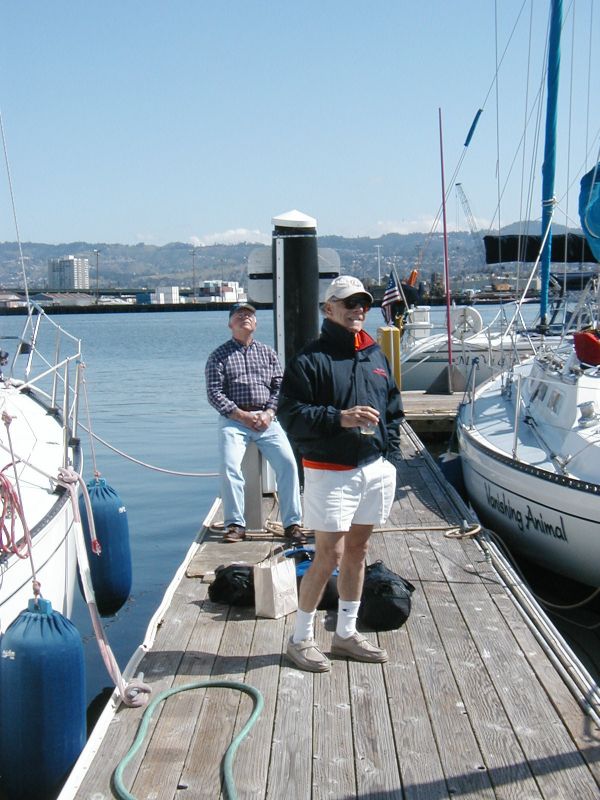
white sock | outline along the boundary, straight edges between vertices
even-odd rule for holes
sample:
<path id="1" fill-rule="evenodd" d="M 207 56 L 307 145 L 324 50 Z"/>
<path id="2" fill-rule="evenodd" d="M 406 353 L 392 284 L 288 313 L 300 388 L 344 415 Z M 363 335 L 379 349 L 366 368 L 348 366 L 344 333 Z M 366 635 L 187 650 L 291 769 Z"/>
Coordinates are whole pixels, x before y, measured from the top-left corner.
<path id="1" fill-rule="evenodd" d="M 338 613 L 336 629 L 336 634 L 343 638 L 347 638 L 353 635 L 356 631 L 356 626 L 360 601 L 344 601 L 340 599 L 338 603 Z"/>
<path id="2" fill-rule="evenodd" d="M 292 638 L 293 643 L 297 643 L 306 640 L 314 639 L 314 620 L 316 611 L 311 612 L 307 612 L 297 609 L 296 616 L 295 629 Z"/>

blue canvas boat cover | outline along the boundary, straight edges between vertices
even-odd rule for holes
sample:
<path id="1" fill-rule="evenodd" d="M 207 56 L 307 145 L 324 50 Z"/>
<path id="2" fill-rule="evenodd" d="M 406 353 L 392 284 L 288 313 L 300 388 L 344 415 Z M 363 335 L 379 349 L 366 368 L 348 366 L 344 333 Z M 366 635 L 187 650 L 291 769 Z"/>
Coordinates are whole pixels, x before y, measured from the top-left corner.
<path id="1" fill-rule="evenodd" d="M 600 262 L 600 162 L 582 178 L 580 186 L 579 207 L 579 213 L 582 227 L 590 247 L 596 258 Z"/>

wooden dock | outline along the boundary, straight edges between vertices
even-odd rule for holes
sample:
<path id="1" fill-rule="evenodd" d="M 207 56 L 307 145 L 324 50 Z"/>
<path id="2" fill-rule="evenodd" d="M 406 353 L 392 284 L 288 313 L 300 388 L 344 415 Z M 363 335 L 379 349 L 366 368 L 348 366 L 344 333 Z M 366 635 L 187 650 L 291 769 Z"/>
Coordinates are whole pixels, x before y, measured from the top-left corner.
<path id="1" fill-rule="evenodd" d="M 458 407 L 463 397 L 463 392 L 457 392 L 445 394 L 433 394 L 423 391 L 402 391 L 402 399 L 406 418 L 416 433 L 420 436 L 426 437 L 441 434 L 449 435 L 453 430 Z"/>
<path id="2" fill-rule="evenodd" d="M 266 702 L 262 715 L 235 755 L 234 773 L 239 799 L 309 800 L 477 798 L 579 800 L 600 798 L 600 735 L 594 687 L 587 698 L 593 713 L 585 714 L 571 676 L 574 671 L 544 644 L 530 615 L 524 614 L 507 577 L 496 570 L 485 535 L 461 538 L 444 535 L 462 524 L 466 512 L 452 492 L 446 491 L 433 463 L 409 428 L 402 435 L 403 462 L 399 468 L 399 493 L 389 521 L 372 539 L 369 560 L 380 559 L 415 584 L 412 613 L 401 630 L 366 634 L 387 649 L 391 660 L 382 666 L 333 659 L 331 674 L 315 675 L 295 670 L 283 655 L 295 616 L 277 620 L 255 619 L 254 611 L 210 603 L 205 576 L 223 561 L 259 560 L 272 544 L 269 536 L 259 534 L 239 545 L 225 545 L 206 527 L 165 612 L 152 647 L 139 666 L 155 695 L 167 688 L 211 679 L 241 681 L 260 689 Z M 125 782 L 135 799 L 222 798 L 220 763 L 228 744 L 250 716 L 251 700 L 235 691 L 215 688 L 177 693 L 157 710 L 141 752 L 125 770 Z M 120 706 L 112 718 L 107 710 L 99 724 L 107 729 L 99 743 L 93 739 L 59 800 L 115 798 L 110 780 L 116 765 L 133 742 L 142 712 Z M 326 652 L 335 626 L 335 614 L 320 611 L 316 636 Z"/>

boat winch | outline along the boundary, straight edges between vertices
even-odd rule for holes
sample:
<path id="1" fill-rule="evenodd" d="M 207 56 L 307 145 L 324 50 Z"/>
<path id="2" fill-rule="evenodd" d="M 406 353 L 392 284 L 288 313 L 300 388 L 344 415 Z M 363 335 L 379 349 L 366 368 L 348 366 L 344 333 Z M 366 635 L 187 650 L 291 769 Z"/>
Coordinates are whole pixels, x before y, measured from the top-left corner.
<path id="1" fill-rule="evenodd" d="M 578 425 L 585 428 L 597 424 L 600 418 L 598 414 L 595 402 L 593 400 L 589 400 L 578 405 L 581 415 L 578 419 Z"/>

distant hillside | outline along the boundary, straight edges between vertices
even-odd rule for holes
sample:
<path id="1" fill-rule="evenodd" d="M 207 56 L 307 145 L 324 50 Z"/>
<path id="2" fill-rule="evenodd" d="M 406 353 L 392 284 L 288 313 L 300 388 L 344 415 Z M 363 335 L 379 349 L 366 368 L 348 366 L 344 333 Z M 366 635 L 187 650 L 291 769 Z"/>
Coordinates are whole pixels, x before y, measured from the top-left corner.
<path id="1" fill-rule="evenodd" d="M 26 266 L 28 284 L 31 289 L 43 289 L 46 285 L 48 259 L 71 255 L 89 258 L 91 287 L 96 285 L 96 256 L 94 250 L 98 250 L 98 276 L 100 289 L 152 289 L 161 283 L 192 287 L 195 276 L 196 287 L 206 280 L 236 280 L 245 285 L 247 260 L 250 253 L 260 245 L 246 243 L 234 245 L 215 245 L 195 248 L 193 255 L 191 244 L 171 243 L 164 246 L 77 242 L 63 244 L 23 243 L 22 247 Z M 379 271 L 383 279 L 394 265 L 400 277 L 405 277 L 416 266 L 423 277 L 429 279 L 432 273 L 443 271 L 443 244 L 441 234 L 431 236 L 421 233 L 403 235 L 392 233 L 375 239 L 367 237 L 347 238 L 339 236 L 319 236 L 319 247 L 336 249 L 340 257 L 342 270 L 374 282 L 378 275 L 378 247 L 379 251 Z M 449 234 L 450 274 L 484 271 L 482 246 L 468 232 Z M 17 243 L 0 242 L 0 289 L 23 288 Z M 508 226 L 503 232 L 518 232 L 516 226 Z"/>

